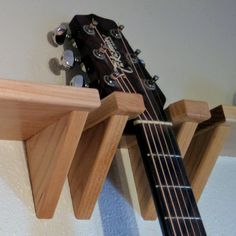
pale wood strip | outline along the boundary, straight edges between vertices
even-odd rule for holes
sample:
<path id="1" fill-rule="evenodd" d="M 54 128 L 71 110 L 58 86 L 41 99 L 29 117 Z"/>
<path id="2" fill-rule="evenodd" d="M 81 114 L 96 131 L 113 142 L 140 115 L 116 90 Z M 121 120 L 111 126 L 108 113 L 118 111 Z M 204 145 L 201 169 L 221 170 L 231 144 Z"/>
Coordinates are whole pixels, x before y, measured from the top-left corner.
<path id="1" fill-rule="evenodd" d="M 142 95 L 138 94 L 127 93 L 121 92 L 113 92 L 113 93 L 102 100 L 100 108 L 91 112 L 89 116 L 85 126 L 85 130 L 96 125 L 111 116 L 117 114 L 122 115 L 126 115 L 128 114 L 130 119 L 137 117 L 137 116 L 143 112 L 144 112 L 145 108 L 143 100 Z"/>
<path id="2" fill-rule="evenodd" d="M 26 141 L 27 158 L 35 206 L 37 217 L 42 218 L 50 218 L 53 216 L 62 188 L 67 175 L 79 141 L 87 116 L 87 112 L 73 111 L 60 119 L 56 122 L 45 128 L 40 132 Z"/>
<path id="3" fill-rule="evenodd" d="M 88 111 L 98 107 L 100 104 L 98 91 L 94 89 L 82 88 L 78 88 L 67 86 L 57 85 L 43 84 L 23 81 L 9 80 L 0 79 L 0 100 L 7 101 L 11 101 L 27 103 L 43 104 L 48 105 L 59 107 L 67 108 L 68 111 L 75 110 L 83 110 Z"/>
<path id="4" fill-rule="evenodd" d="M 75 216 L 79 219 L 89 219 L 91 216 L 109 169 L 115 153 L 124 128 L 128 118 L 128 116 L 120 115 L 114 115 L 93 127 L 85 131 L 82 136 L 73 161 L 71 167 L 68 177 Z"/>
<path id="5" fill-rule="evenodd" d="M 99 96 L 97 90 L 81 88 L 80 89 L 67 86 L 63 86 L 42 84 L 38 84 L 27 82 L 8 80 L 0 80 L 0 114 L 1 112 L 0 121 L 1 124 L 0 129 L 0 139 L 11 140 L 26 140 L 37 133 L 44 128 L 58 120 L 65 114 L 75 110 L 86 111 L 90 111 L 100 105 Z"/>
<path id="6" fill-rule="evenodd" d="M 198 125 L 199 124 L 197 122 L 189 121 L 183 123 L 176 128 L 176 136 L 177 140 L 180 150 L 182 157 L 184 157 L 191 142 L 192 138 L 193 137 L 195 132 Z"/>
<path id="7" fill-rule="evenodd" d="M 236 135 L 236 106 L 224 105 L 219 105 L 211 110 L 211 119 L 208 120 L 204 122 L 200 125 L 199 129 L 210 129 L 215 126 L 220 126 L 218 125 L 224 124 L 229 126 L 231 130 L 230 134 L 226 140 L 222 150 L 219 155 L 230 156 L 236 156 L 236 147 L 235 143 Z"/>
<path id="8" fill-rule="evenodd" d="M 166 111 L 169 115 L 171 121 L 176 125 L 180 123 L 181 124 L 188 121 L 193 122 L 199 123 L 204 121 L 210 118 L 209 105 L 205 102 L 201 101 L 185 100 L 186 99 L 175 102 L 169 105 Z"/>
<path id="9" fill-rule="evenodd" d="M 214 166 L 217 159 L 226 139 L 229 135 L 230 127 L 225 125 L 217 126 L 202 130 L 197 133 L 193 138 L 189 148 L 185 156 L 184 160 L 184 164 L 186 168 L 187 174 L 191 183 L 195 197 L 198 200 L 205 186 Z"/>

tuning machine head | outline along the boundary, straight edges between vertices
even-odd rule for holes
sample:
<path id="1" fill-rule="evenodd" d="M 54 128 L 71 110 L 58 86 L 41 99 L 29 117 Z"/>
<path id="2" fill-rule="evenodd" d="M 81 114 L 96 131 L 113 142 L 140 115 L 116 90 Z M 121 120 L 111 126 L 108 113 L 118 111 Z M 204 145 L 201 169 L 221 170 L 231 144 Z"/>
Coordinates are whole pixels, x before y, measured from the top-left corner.
<path id="1" fill-rule="evenodd" d="M 63 45 L 67 37 L 69 40 L 71 37 L 68 33 L 68 27 L 67 29 L 66 25 L 62 24 L 54 30 L 52 34 L 52 38 L 54 43 L 57 45 Z"/>
<path id="2" fill-rule="evenodd" d="M 141 50 L 140 49 L 136 49 L 134 53 L 136 57 L 137 56 L 141 53 Z"/>
<path id="3" fill-rule="evenodd" d="M 155 75 L 152 77 L 152 78 L 144 80 L 144 83 L 147 89 L 148 88 L 150 90 L 155 90 L 156 88 L 156 81 L 159 80 L 159 76 Z"/>
<path id="4" fill-rule="evenodd" d="M 63 53 L 62 58 L 61 56 L 61 61 L 62 67 L 66 70 L 67 70 L 73 67 L 76 62 L 79 63 L 81 62 L 81 59 L 80 58 L 75 56 L 73 51 L 71 50 L 65 50 Z"/>
<path id="5" fill-rule="evenodd" d="M 119 25 L 117 30 L 121 32 L 121 30 L 122 32 L 125 27 L 124 25 Z"/>
<path id="6" fill-rule="evenodd" d="M 154 75 L 150 81 L 153 83 L 156 83 L 157 80 L 159 80 L 159 76 L 158 75 Z"/>
<path id="7" fill-rule="evenodd" d="M 112 36 L 117 39 L 121 39 L 122 38 L 122 34 L 121 33 L 124 28 L 125 28 L 124 25 L 119 25 L 117 28 L 113 29 L 110 30 L 110 32 L 111 36 Z"/>

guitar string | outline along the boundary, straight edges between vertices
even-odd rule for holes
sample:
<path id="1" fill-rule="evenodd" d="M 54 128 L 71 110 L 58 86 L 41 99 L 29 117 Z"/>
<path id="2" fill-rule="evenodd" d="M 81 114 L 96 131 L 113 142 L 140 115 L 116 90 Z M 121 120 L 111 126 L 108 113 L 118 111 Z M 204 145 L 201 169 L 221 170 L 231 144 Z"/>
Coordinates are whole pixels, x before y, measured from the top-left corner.
<path id="1" fill-rule="evenodd" d="M 189 201 L 192 211 L 194 217 L 199 217 L 199 213 L 197 214 L 196 214 L 195 210 L 196 211 L 193 205 L 192 206 L 192 201 L 190 195 L 189 196 L 189 191 L 187 189 L 183 189 L 185 192 Z M 166 132 L 170 141 L 171 146 L 172 150 L 174 153 L 174 155 L 176 155 L 176 151 L 174 146 L 171 140 L 172 140 L 170 134 L 171 133 L 172 133 L 172 137 L 174 136 L 173 131 L 170 131 L 167 126 L 167 128 L 163 127 L 168 131 Z M 180 166 L 179 162 L 177 162 L 178 169 L 180 173 L 182 179 L 185 183 L 185 185 L 189 184 L 187 182 L 185 177 L 184 179 L 183 173 Z M 198 235 L 202 235 L 202 233 L 199 225 L 200 223 L 200 221 L 198 220 L 196 221 L 195 222 L 197 226 L 197 230 L 200 234 Z M 190 222 L 192 222 L 191 220 Z"/>
<path id="2" fill-rule="evenodd" d="M 160 188 L 162 193 L 165 204 L 167 209 L 168 215 L 171 216 L 168 203 L 167 204 L 166 196 L 164 192 L 163 186 L 162 186 L 160 177 L 158 173 L 157 167 L 155 161 L 152 149 L 151 144 L 150 144 L 148 136 L 147 131 L 144 124 L 142 124 L 142 127 L 144 131 L 144 135 L 145 135 L 147 141 L 148 147 L 152 160 L 152 161 L 154 164 L 154 172 L 156 173 L 157 177 L 158 180 L 160 184 Z M 172 218 L 170 217 L 170 220 L 171 226 L 175 236 L 177 236 L 176 229 L 176 227 L 174 227 Z M 126 91 L 122 86 L 119 80 L 119 85 L 122 89 L 125 93 Z M 178 226 L 181 233 L 182 236 L 183 234 L 179 224 Z M 148 125 L 149 129 L 150 133 L 151 132 L 150 125 Z M 174 203 L 171 201 L 172 205 L 174 206 Z M 170 198 L 172 201 L 171 196 L 171 194 L 170 197 Z"/>
<path id="3" fill-rule="evenodd" d="M 171 138 L 170 133 L 171 132 L 168 127 L 163 127 L 164 130 L 168 132 L 164 132 L 167 134 L 169 142 L 171 146 L 171 154 L 173 152 L 174 155 L 178 155 L 176 152 L 175 148 L 173 144 L 173 142 Z M 189 191 L 188 189 L 184 189 L 180 191 L 181 194 L 183 199 L 184 199 L 183 192 L 182 192 L 183 190 L 186 194 L 190 204 L 194 217 L 197 217 L 195 211 L 194 207 L 193 207 L 191 199 L 189 195 Z M 177 168 L 179 170 L 181 177 L 182 181 L 187 185 L 189 183 L 186 183 L 186 178 L 184 178 L 179 162 L 177 162 Z M 184 202 L 185 208 L 187 212 L 188 216 L 190 216 L 189 210 L 187 206 L 185 200 Z M 138 62 L 139 71 L 141 71 L 143 77 L 145 78 L 145 76 L 139 63 Z M 199 225 L 199 221 L 196 221 L 197 227 L 200 234 L 201 234 L 201 231 Z M 192 221 L 190 221 L 192 230 L 195 231 L 193 226 Z M 158 100 L 161 101 L 161 98 L 160 98 L 158 93 L 157 92 Z M 173 168 L 176 176 L 177 176 L 176 169 L 176 168 Z M 168 149 L 169 150 L 169 146 L 167 144 L 166 146 Z M 178 183 L 179 183 L 178 177 L 177 179 Z M 173 162 L 172 165 L 173 167 Z M 161 115 L 161 112 L 160 113 Z M 168 152 L 170 153 L 169 151 Z"/>
<path id="4" fill-rule="evenodd" d="M 172 148 L 174 151 L 175 153 L 175 150 L 172 143 L 169 132 L 167 132 L 169 138 Z M 185 180 L 183 176 L 183 174 L 181 171 L 181 176 L 183 180 Z M 193 208 L 191 200 L 190 199 L 190 204 L 192 208 Z M 180 170 L 180 167 L 178 162 L 177 162 L 179 170 Z M 187 190 L 188 199 L 189 198 L 189 194 Z M 195 215 L 195 211 L 193 210 L 194 215 Z M 167 131 L 169 131 L 168 128 Z M 188 210 L 186 207 L 187 211 L 188 211 Z M 192 223 L 190 220 L 191 224 L 192 224 Z M 138 65 L 140 66 L 139 63 Z M 143 74 L 142 70 L 141 71 Z M 138 73 L 137 74 L 138 76 Z M 181 193 L 182 195 L 182 192 Z M 198 227 L 199 229 L 199 226 Z"/>
<path id="5" fill-rule="evenodd" d="M 173 145 L 172 140 L 171 140 L 168 127 L 164 127 L 164 129 L 166 128 L 169 139 L 172 149 L 172 151 L 173 149 L 176 156 L 176 154 L 175 149 Z M 195 211 L 192 205 L 192 204 L 189 194 L 188 190 L 185 190 L 187 193 L 188 198 L 192 209 L 193 211 L 194 216 L 196 216 L 195 213 Z M 185 178 L 184 179 L 183 174 L 180 168 L 179 162 L 177 162 L 178 167 L 180 171 L 182 180 L 186 183 Z M 183 192 L 181 191 L 180 190 L 183 199 L 184 201 L 185 207 L 187 211 L 188 216 L 189 216 L 189 212 L 185 202 L 185 200 L 183 196 Z M 133 64 L 132 60 L 130 56 L 130 53 L 128 51 L 126 46 L 126 50 L 130 58 L 130 60 L 133 65 L 134 69 L 136 69 L 134 63 Z M 197 222 L 198 230 L 200 233 L 201 235 L 201 231 L 199 227 L 198 220 Z M 175 172 L 176 178 L 177 176 L 176 171 L 173 165 L 173 163 L 172 162 L 172 166 Z M 166 142 L 166 139 L 164 139 L 166 144 L 166 146 L 168 150 L 169 153 L 169 148 Z M 195 231 L 193 228 L 192 221 L 190 221 L 192 230 Z M 138 72 L 136 70 L 137 75 L 139 76 Z M 158 98 L 160 102 L 159 94 L 158 97 Z M 125 43 L 123 41 L 123 43 L 125 47 Z M 143 75 L 143 71 L 140 69 L 142 73 Z M 138 63 L 139 67 L 141 66 Z M 160 111 L 161 117 L 162 115 Z M 177 179 L 178 181 L 178 178 Z"/>
<path id="6" fill-rule="evenodd" d="M 150 142 L 148 141 L 149 143 L 149 148 L 151 152 L 152 160 L 154 164 L 156 175 L 158 175 L 159 182 L 161 183 L 159 175 L 157 169 L 156 165 L 152 152 Z M 169 189 L 168 187 L 168 191 L 175 214 L 177 217 L 176 211 L 171 194 L 170 193 Z M 103 42 L 104 43 L 105 43 L 103 38 L 97 28 L 95 26 L 95 29 L 97 33 Z M 152 136 L 153 141 L 155 141 L 153 135 L 150 125 L 148 125 L 150 132 Z M 182 230 L 179 223 L 178 219 L 177 218 L 177 222 L 182 235 L 183 235 Z M 112 61 L 110 59 L 109 55 L 105 52 L 112 65 L 113 65 Z M 143 126 L 147 140 L 149 140 L 148 139 L 146 131 L 144 126 Z M 160 160 L 159 160 L 162 171 L 164 173 L 162 164 Z M 155 146 L 156 152 L 157 153 L 159 154 L 157 150 L 157 148 L 155 142 L 153 142 Z M 166 183 L 167 183 L 166 176 L 163 174 Z M 162 188 L 162 192 L 165 199 L 165 195 Z M 174 230 L 173 223 L 174 222 L 171 222 L 173 230 Z M 167 205 L 169 216 L 170 214 L 170 212 L 168 207 Z M 134 90 L 133 88 L 134 92 L 136 92 L 135 89 Z M 187 226 L 186 229 L 187 231 Z M 129 92 L 131 92 L 130 90 Z M 145 114 L 144 115 L 145 117 Z"/>
<path id="7" fill-rule="evenodd" d="M 194 217 L 199 217 L 199 214 L 196 215 L 196 213 L 194 208 L 192 204 L 191 198 L 189 194 L 189 190 L 185 189 L 184 188 L 181 192 L 182 198 L 184 198 L 183 193 L 182 191 L 185 191 L 186 194 L 190 204 Z M 168 132 L 165 133 L 167 133 L 169 142 L 171 144 L 171 148 L 173 152 L 174 155 L 177 155 L 176 150 L 172 141 L 170 133 L 172 133 L 171 132 L 168 127 L 163 127 L 164 130 Z M 182 181 L 187 185 L 186 180 L 186 178 L 184 178 L 179 162 L 177 162 L 177 167 L 180 173 Z M 196 221 L 197 226 L 198 230 L 197 230 L 200 234 L 201 236 L 201 231 L 199 225 L 199 221 Z M 145 76 L 139 63 L 137 63 L 139 68 L 139 71 L 141 71 L 143 77 L 145 78 Z M 190 216 L 189 210 L 184 200 L 185 207 L 187 211 L 188 216 Z M 161 98 L 160 98 L 158 93 L 157 92 L 158 100 L 161 101 Z M 190 220 L 192 229 L 193 229 L 192 220 L 191 222 Z M 176 173 L 175 167 L 174 170 Z M 169 148 L 168 145 L 167 148 Z M 161 115 L 161 112 L 160 113 Z"/>
<path id="8" fill-rule="evenodd" d="M 124 46 L 129 57 L 131 63 L 140 81 L 142 84 L 141 79 L 136 67 L 133 62 L 132 59 L 123 39 L 123 37 L 120 33 L 121 37 L 121 39 Z M 160 126 L 160 127 L 163 137 L 165 145 L 167 149 L 167 151 L 170 157 L 170 151 L 161 125 Z M 178 185 L 180 185 L 177 173 L 176 174 L 175 166 L 174 166 L 172 158 L 170 158 L 171 164 L 174 171 L 174 174 L 178 183 Z M 185 207 L 187 211 L 187 215 L 189 216 L 189 212 L 187 207 L 186 205 L 185 198 L 184 198 L 182 190 L 180 190 L 180 191 Z M 183 217 L 183 214 L 176 191 L 174 187 L 175 194 L 177 198 L 178 203 L 180 207 L 180 210 Z M 172 176 L 171 176 L 169 168 L 167 164 L 166 164 L 168 169 L 169 175 L 171 179 L 171 182 L 173 182 Z M 190 221 L 191 227 L 194 234 L 195 234 L 195 231 L 192 224 L 192 221 Z M 158 116 L 156 113 L 154 107 L 153 110 L 158 120 Z M 188 233 L 188 228 L 187 228 L 185 220 L 184 221 L 185 227 Z M 154 126 L 155 130 L 158 135 L 158 132 L 155 125 Z M 161 116 L 161 118 L 163 118 L 161 112 L 159 112 Z M 160 138 L 157 134 L 159 141 L 160 143 Z M 161 148 L 163 152 L 163 148 L 161 144 Z M 145 87 L 142 88 L 145 90 Z M 147 96 L 148 96 L 146 92 L 145 92 Z"/>

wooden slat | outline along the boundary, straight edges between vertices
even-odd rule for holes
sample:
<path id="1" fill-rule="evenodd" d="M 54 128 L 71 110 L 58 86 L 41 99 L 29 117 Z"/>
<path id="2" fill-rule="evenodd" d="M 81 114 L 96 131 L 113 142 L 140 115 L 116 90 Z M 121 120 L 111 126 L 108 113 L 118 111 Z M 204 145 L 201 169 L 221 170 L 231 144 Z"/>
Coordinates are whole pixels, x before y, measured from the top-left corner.
<path id="1" fill-rule="evenodd" d="M 72 163 L 68 178 L 70 186 L 71 193 L 75 216 L 79 219 L 89 219 L 91 216 L 109 169 L 117 148 L 118 142 L 123 132 L 128 116 L 114 115 L 96 126 L 89 129 L 84 132 Z"/>
<path id="2" fill-rule="evenodd" d="M 180 123 L 181 124 L 188 121 L 193 122 L 199 123 L 206 120 L 210 118 L 210 116 L 209 107 L 207 103 L 202 101 L 184 100 L 180 100 L 180 101 L 170 104 L 166 110 L 172 122 L 176 125 Z"/>
<path id="3" fill-rule="evenodd" d="M 193 138 L 189 148 L 184 158 L 184 162 L 189 180 L 192 186 L 195 197 L 198 201 L 203 190 L 212 171 L 216 161 L 218 157 L 226 139 L 229 133 L 230 127 L 225 125 L 215 126 L 210 128 L 199 131 Z"/>
<path id="4" fill-rule="evenodd" d="M 1 124 L 0 129 L 0 139 L 11 140 L 25 140 L 59 119 L 62 115 L 75 110 L 86 111 L 90 111 L 99 106 L 100 104 L 98 92 L 93 89 L 79 88 L 81 89 L 65 86 L 38 84 L 27 82 L 8 80 L 0 80 L 0 114 L 1 112 L 0 121 Z"/>
<path id="5" fill-rule="evenodd" d="M 36 213 L 39 218 L 50 218 L 53 216 L 62 188 L 67 175 L 79 141 L 87 116 L 86 112 L 74 111 L 64 116 L 56 122 L 45 128 L 36 135 L 26 141 L 27 157 L 33 194 Z"/>
<path id="6" fill-rule="evenodd" d="M 128 114 L 130 119 L 134 118 L 145 110 L 145 108 L 143 100 L 142 95 L 138 94 L 127 93 L 121 92 L 113 92 L 113 93 L 105 98 L 101 101 L 101 105 L 99 109 L 95 110 L 89 115 L 85 126 L 85 130 L 96 125 L 97 124 L 112 116 L 113 115 L 126 115 Z"/>
<path id="7" fill-rule="evenodd" d="M 75 157 L 72 163 L 70 171 L 68 176 L 73 205 L 75 216 L 80 219 L 89 219 L 91 215 L 109 169 L 111 163 L 117 149 L 119 141 L 123 132 L 123 130 L 129 117 L 134 117 L 145 110 L 144 104 L 141 96 L 137 94 L 128 94 L 115 92 L 103 100 L 101 107 L 90 113 L 86 123 L 85 129 L 82 135 L 81 140 L 77 149 Z"/>

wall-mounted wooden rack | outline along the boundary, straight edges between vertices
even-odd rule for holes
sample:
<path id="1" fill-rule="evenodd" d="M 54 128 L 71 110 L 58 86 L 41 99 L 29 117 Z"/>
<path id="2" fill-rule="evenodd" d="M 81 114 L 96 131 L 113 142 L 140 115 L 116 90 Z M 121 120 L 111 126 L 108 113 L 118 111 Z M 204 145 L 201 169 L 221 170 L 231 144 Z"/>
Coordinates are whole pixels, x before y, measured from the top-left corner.
<path id="1" fill-rule="evenodd" d="M 0 80 L 0 109 L 1 115 L 0 140 L 21 140 L 25 142 L 29 172 L 36 213 L 39 218 L 52 218 L 65 180 L 68 175 L 75 216 L 79 219 L 89 219 L 91 215 L 118 146 L 122 148 L 128 148 L 139 200 L 142 217 L 150 221 L 157 218 L 152 198 L 142 164 L 137 142 L 134 136 L 122 136 L 127 120 L 134 118 L 145 110 L 142 95 L 116 92 L 107 97 L 100 102 L 98 92 L 93 89 L 81 88 L 81 89 L 64 86 L 37 84 L 33 83 L 9 80 Z M 169 105 L 166 111 L 174 125 L 178 141 L 190 181 L 195 195 L 198 199 L 205 185 L 217 158 L 225 142 L 226 146 L 222 154 L 235 156 L 236 152 L 235 147 L 232 143 L 235 132 L 231 132 L 231 136 L 229 140 L 229 131 L 236 129 L 236 108 L 229 106 L 220 106 L 211 110 L 211 116 L 207 103 L 185 100 Z"/>
<path id="2" fill-rule="evenodd" d="M 88 113 L 100 105 L 100 99 L 97 91 L 92 89 L 80 89 L 64 86 L 48 85 L 9 80 L 0 80 L 0 139 L 5 140 L 21 140 L 25 142 L 29 172 L 33 195 L 36 213 L 39 218 L 51 218 L 55 210 L 62 188 L 70 167 L 71 162 L 74 156 Z"/>

